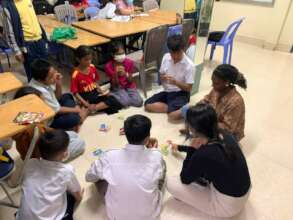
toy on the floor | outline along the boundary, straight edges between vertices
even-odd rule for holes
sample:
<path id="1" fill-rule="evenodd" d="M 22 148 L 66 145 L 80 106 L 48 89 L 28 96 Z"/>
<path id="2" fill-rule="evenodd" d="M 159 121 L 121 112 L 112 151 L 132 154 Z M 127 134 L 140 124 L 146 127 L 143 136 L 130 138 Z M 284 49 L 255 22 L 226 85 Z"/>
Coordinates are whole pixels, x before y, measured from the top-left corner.
<path id="1" fill-rule="evenodd" d="M 100 149 L 96 149 L 93 153 L 94 156 L 100 156 L 103 152 L 104 151 Z"/>
<path id="2" fill-rule="evenodd" d="M 108 132 L 110 130 L 110 126 L 104 123 L 100 125 L 99 131 L 106 132 Z"/>
<path id="3" fill-rule="evenodd" d="M 168 156 L 169 152 L 169 148 L 168 150 L 169 146 L 169 144 L 162 144 L 161 146 L 160 144 L 160 149 L 161 153 L 165 156 Z"/>

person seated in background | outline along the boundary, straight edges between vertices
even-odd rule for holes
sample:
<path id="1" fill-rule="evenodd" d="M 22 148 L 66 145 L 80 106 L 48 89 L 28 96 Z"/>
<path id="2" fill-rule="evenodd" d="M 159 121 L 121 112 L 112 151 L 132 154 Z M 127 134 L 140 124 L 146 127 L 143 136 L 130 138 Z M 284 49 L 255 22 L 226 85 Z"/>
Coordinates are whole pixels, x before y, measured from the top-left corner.
<path id="1" fill-rule="evenodd" d="M 210 216 L 224 218 L 235 216 L 243 209 L 249 197 L 251 186 L 250 176 L 246 160 L 237 142 L 231 134 L 221 130 L 218 126 L 217 115 L 215 111 L 211 105 L 202 103 L 191 107 L 187 112 L 186 120 L 187 126 L 190 129 L 192 137 L 191 146 L 182 146 L 174 144 L 170 141 L 173 151 L 187 152 L 180 175 L 176 177 L 171 177 L 167 179 L 167 189 L 175 198 L 200 211 Z"/>
<path id="2" fill-rule="evenodd" d="M 132 106 L 137 107 L 141 107 L 143 104 L 143 100 L 139 93 L 133 80 L 132 75 L 134 71 L 134 62 L 126 57 L 123 45 L 119 42 L 114 42 L 112 45 L 112 58 L 105 66 L 105 71 L 106 75 L 110 78 L 111 82 L 111 93 L 120 103 L 124 107 Z"/>
<path id="3" fill-rule="evenodd" d="M 115 17 L 116 16 L 115 12 L 117 8 L 116 9 L 116 4 L 117 0 L 104 0 L 103 2 L 102 0 L 104 7 L 99 10 L 98 15 L 94 18 L 97 19 L 110 19 Z"/>
<path id="4" fill-rule="evenodd" d="M 247 87 L 247 82 L 244 76 L 239 71 L 236 67 L 228 64 L 222 64 L 217 67 L 214 71 L 212 75 L 212 84 L 213 88 L 210 93 L 206 96 L 204 98 L 201 102 L 208 103 L 212 105 L 215 109 L 218 117 L 218 127 L 229 132 L 239 141 L 244 137 L 245 119 L 245 104 L 243 99 L 241 95 L 237 90 L 235 84 L 244 89 L 248 88 Z M 189 104 L 182 107 L 181 112 L 183 118 L 186 118 L 186 113 L 189 108 Z M 180 133 L 186 133 L 186 129 L 182 129 Z"/>
<path id="5" fill-rule="evenodd" d="M 134 13 L 134 9 L 133 0 L 116 0 L 117 12 L 120 15 L 130 15 Z"/>
<path id="6" fill-rule="evenodd" d="M 49 127 L 62 129 L 67 130 L 73 127 L 78 126 L 84 121 L 88 114 L 88 110 L 85 108 L 81 109 L 75 102 L 74 97 L 70 94 L 62 94 L 62 76 L 48 61 L 41 59 L 36 59 L 32 64 L 32 75 L 33 79 L 30 81 L 29 86 L 33 87 L 41 92 L 45 102 L 54 110 L 56 114 Z"/>
<path id="7" fill-rule="evenodd" d="M 165 177 L 166 168 L 165 163 L 161 154 L 158 150 L 148 149 L 158 146 L 156 140 L 150 138 L 150 132 L 152 124 L 150 119 L 142 115 L 133 115 L 124 121 L 124 130 L 129 144 L 123 149 L 112 150 L 102 153 L 99 159 L 92 163 L 91 167 L 86 174 L 86 181 L 96 183 L 99 191 L 105 198 L 106 211 L 109 219 L 147 220 L 153 220 L 158 219 L 161 210 L 162 198 L 162 189 Z"/>
<path id="8" fill-rule="evenodd" d="M 174 35 L 169 37 L 167 41 L 167 45 L 170 52 L 164 55 L 161 66 L 160 71 L 160 78 L 164 87 L 164 91 L 157 94 L 145 101 L 145 110 L 149 112 L 160 113 L 167 113 L 170 120 L 176 120 L 180 119 L 180 108 L 187 104 L 189 102 L 191 89 L 194 82 L 195 66 L 193 62 L 188 58 L 184 52 L 184 45 L 182 35 Z"/>
<path id="9" fill-rule="evenodd" d="M 71 86 L 71 91 L 80 103 L 87 108 L 92 112 L 103 111 L 109 114 L 117 113 L 122 107 L 122 106 L 115 97 L 111 95 L 107 92 L 102 91 L 101 87 L 96 83 L 99 81 L 100 77 L 95 67 L 92 63 L 92 51 L 89 47 L 85 46 L 79 46 L 75 52 L 75 56 L 78 64 L 75 69 L 72 75 Z"/>
<path id="10" fill-rule="evenodd" d="M 85 151 L 85 142 L 78 134 L 80 125 L 74 125 L 77 124 L 73 121 L 71 121 L 73 127 L 65 132 L 69 135 L 69 142 L 68 151 L 69 155 L 66 161 L 69 161 L 75 158 L 81 154 Z M 13 139 L 16 143 L 16 148 L 21 157 L 22 160 L 24 160 L 28 150 L 34 134 L 34 126 L 30 126 L 24 131 L 18 134 L 13 136 Z M 13 98 L 16 99 L 28 95 L 33 94 L 43 99 L 42 93 L 35 88 L 26 86 L 18 90 Z M 53 129 L 47 126 L 43 123 L 39 123 L 35 125 L 39 128 L 39 133 L 42 134 L 48 131 L 52 131 Z M 40 158 L 40 154 L 39 147 L 36 145 L 32 153 L 32 158 Z"/>
<path id="11" fill-rule="evenodd" d="M 82 200 L 83 195 L 83 191 L 71 165 L 62 163 L 68 156 L 68 151 L 69 137 L 65 131 L 59 130 L 47 131 L 39 137 L 38 143 L 40 154 L 42 159 L 30 159 L 27 164 L 24 170 L 24 175 L 22 185 L 22 193 L 20 205 L 16 218 L 18 220 L 32 219 L 37 220 L 51 219 L 72 220 L 73 216 L 74 205 Z"/>

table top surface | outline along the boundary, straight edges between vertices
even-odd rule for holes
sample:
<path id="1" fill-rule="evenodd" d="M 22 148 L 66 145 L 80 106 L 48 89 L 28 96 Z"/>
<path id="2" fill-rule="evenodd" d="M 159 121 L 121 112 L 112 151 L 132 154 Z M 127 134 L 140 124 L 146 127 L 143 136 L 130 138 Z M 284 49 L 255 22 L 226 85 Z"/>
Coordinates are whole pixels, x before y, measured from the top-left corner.
<path id="1" fill-rule="evenodd" d="M 77 32 L 77 39 L 72 39 L 62 42 L 62 44 L 63 44 L 74 49 L 75 49 L 81 45 L 91 46 L 95 46 L 110 42 L 110 39 L 85 31 L 78 28 L 76 28 Z M 57 21 L 54 15 L 38 15 L 38 17 L 39 21 L 46 32 L 50 35 L 53 31 L 55 27 L 62 27 L 67 25 L 63 23 L 58 21 Z"/>
<path id="2" fill-rule="evenodd" d="M 43 121 L 45 121 L 51 118 L 55 115 L 55 113 L 45 102 L 35 95 L 28 95 L 23 97 L 22 97 L 7 103 L 0 105 L 0 122 L 1 120 L 0 129 L 0 139 L 4 139 L 12 136 L 25 130 L 29 125 L 19 125 L 13 122 L 13 121 L 20 111 L 21 112 L 40 112 L 44 113 L 44 116 Z"/>
<path id="3" fill-rule="evenodd" d="M 176 18 L 176 12 L 170 11 L 158 10 L 154 10 L 156 11 L 151 11 L 145 14 L 148 14 L 148 16 L 142 16 L 136 17 L 136 19 L 140 19 L 146 21 L 159 24 L 162 25 L 174 25 L 177 23 Z"/>
<path id="4" fill-rule="evenodd" d="M 20 88 L 24 85 L 23 84 L 13 73 L 9 72 L 4 72 L 6 73 L 0 73 L 0 94 L 2 94 L 19 89 Z"/>
<path id="5" fill-rule="evenodd" d="M 101 35 L 110 38 L 115 38 L 122 37 L 134 34 L 139 33 L 145 32 L 153 28 L 160 26 L 160 24 L 150 22 L 142 20 L 143 19 L 133 19 L 127 22 L 120 22 L 103 19 L 99 19 L 99 20 L 84 21 L 73 23 L 73 26 Z"/>

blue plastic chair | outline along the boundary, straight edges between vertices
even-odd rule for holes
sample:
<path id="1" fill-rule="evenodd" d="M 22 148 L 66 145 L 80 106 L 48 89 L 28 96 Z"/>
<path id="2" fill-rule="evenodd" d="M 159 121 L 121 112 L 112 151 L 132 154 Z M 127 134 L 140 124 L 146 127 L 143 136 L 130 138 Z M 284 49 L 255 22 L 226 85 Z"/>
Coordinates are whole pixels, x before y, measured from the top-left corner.
<path id="1" fill-rule="evenodd" d="M 240 19 L 230 24 L 226 31 L 224 33 L 222 37 L 219 41 L 213 41 L 209 40 L 208 42 L 211 46 L 210 60 L 214 59 L 213 58 L 214 52 L 216 48 L 216 46 L 223 46 L 224 48 L 223 63 L 226 64 L 228 58 L 228 64 L 231 64 L 232 55 L 233 45 L 234 38 L 238 29 L 242 22 L 243 22 L 244 18 L 240 18 Z"/>
<path id="2" fill-rule="evenodd" d="M 89 7 L 95 7 L 100 8 L 101 6 L 101 4 L 99 0 L 88 0 L 88 3 Z"/>
<path id="3" fill-rule="evenodd" d="M 4 181 L 10 176 L 14 169 L 14 162 L 13 160 L 8 153 L 4 150 L 2 150 L 2 146 L 0 144 L 1 152 L 1 156 L 7 158 L 8 160 L 9 161 L 4 161 L 0 160 L 0 185 L 3 190 L 8 198 L 10 202 L 10 203 L 2 201 L 0 201 L 0 206 L 5 206 L 13 208 L 18 208 L 18 207 L 7 190 L 5 186 L 5 185 Z"/>
<path id="4" fill-rule="evenodd" d="M 5 54 L 5 55 L 7 58 L 8 64 L 10 69 L 11 67 L 10 57 L 9 56 L 13 54 L 13 53 L 12 49 L 8 48 L 10 49 L 4 49 L 0 48 L 0 53 Z"/>
<path id="5" fill-rule="evenodd" d="M 90 20 L 97 16 L 100 9 L 97 7 L 89 7 L 85 9 L 84 12 L 85 18 L 88 20 Z"/>

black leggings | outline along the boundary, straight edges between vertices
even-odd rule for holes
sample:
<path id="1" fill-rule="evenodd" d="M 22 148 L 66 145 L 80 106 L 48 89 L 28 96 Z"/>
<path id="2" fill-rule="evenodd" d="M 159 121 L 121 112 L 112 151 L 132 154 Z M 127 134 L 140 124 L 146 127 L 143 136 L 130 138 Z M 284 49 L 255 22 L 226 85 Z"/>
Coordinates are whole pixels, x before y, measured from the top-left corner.
<path id="1" fill-rule="evenodd" d="M 97 90 L 92 90 L 94 91 L 83 93 L 79 93 L 81 97 L 91 104 L 97 104 L 101 102 L 103 102 L 109 107 L 106 109 L 100 111 L 105 112 L 108 114 L 113 114 L 118 112 L 119 110 L 123 108 L 123 106 L 117 101 L 115 97 L 111 96 L 99 96 L 99 94 Z"/>

